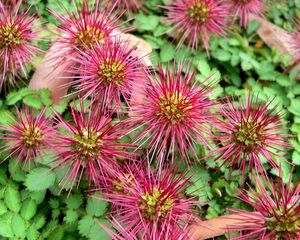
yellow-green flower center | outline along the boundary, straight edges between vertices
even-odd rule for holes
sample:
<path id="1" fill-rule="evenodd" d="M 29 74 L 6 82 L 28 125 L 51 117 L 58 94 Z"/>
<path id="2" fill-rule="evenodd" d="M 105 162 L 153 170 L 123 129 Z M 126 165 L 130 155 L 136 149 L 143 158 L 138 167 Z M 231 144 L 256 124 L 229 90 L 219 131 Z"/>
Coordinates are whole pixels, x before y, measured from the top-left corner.
<path id="1" fill-rule="evenodd" d="M 172 124 L 176 124 L 182 121 L 188 115 L 187 112 L 188 110 L 192 109 L 192 105 L 190 102 L 189 98 L 188 98 L 177 91 L 173 93 L 169 93 L 162 95 L 159 102 L 160 108 L 156 113 L 159 116 L 163 116 L 167 118 L 170 122 Z"/>
<path id="2" fill-rule="evenodd" d="M 99 69 L 98 73 L 99 77 L 103 82 L 107 84 L 112 83 L 119 84 L 123 82 L 125 78 L 126 74 L 126 70 L 125 66 L 121 61 L 117 60 L 110 59 L 106 59 L 106 61 L 100 63 L 99 65 Z"/>
<path id="3" fill-rule="evenodd" d="M 24 39 L 22 37 L 23 33 L 20 29 L 19 25 L 16 25 L 9 23 L 8 24 L 0 26 L 0 49 L 8 48 L 12 48 L 20 45 L 24 43 Z"/>
<path id="4" fill-rule="evenodd" d="M 283 240 L 284 240 L 286 235 L 292 236 L 294 234 L 295 238 L 293 239 L 297 239 L 297 234 L 300 230 L 300 217 L 295 208 L 296 207 L 292 208 L 281 208 L 274 211 L 276 212 L 271 212 L 269 217 L 266 222 L 267 228 L 270 231 L 275 231 L 276 233 L 276 239 Z"/>
<path id="5" fill-rule="evenodd" d="M 81 134 L 78 134 L 74 135 L 74 139 L 75 143 L 74 147 L 75 151 L 79 151 L 84 156 L 90 156 L 92 157 L 97 155 L 100 153 L 100 149 L 98 148 L 102 145 L 102 141 L 99 137 L 100 133 L 98 132 L 89 131 L 85 129 L 83 129 Z"/>
<path id="6" fill-rule="evenodd" d="M 34 146 L 38 146 L 36 145 L 40 144 L 43 139 L 43 135 L 40 129 L 36 127 L 26 126 L 28 127 L 24 128 L 23 132 L 21 137 L 23 141 L 26 145 L 30 147 Z"/>
<path id="7" fill-rule="evenodd" d="M 192 3 L 187 10 L 187 14 L 188 14 L 192 22 L 195 23 L 204 24 L 207 20 L 210 14 L 210 9 L 207 3 L 203 0 L 197 0 Z"/>
<path id="8" fill-rule="evenodd" d="M 103 44 L 105 43 L 105 35 L 99 28 L 92 26 L 87 26 L 86 28 L 82 30 L 77 32 L 77 38 L 75 41 L 76 45 L 80 48 L 83 49 L 87 47 L 87 48 L 91 49 L 97 46 L 97 42 Z"/>
<path id="9" fill-rule="evenodd" d="M 141 195 L 141 200 L 139 205 L 141 212 L 145 218 L 153 220 L 157 217 L 164 217 L 171 210 L 174 203 L 174 201 L 172 198 L 162 195 L 162 191 L 161 190 L 157 188 L 153 188 L 150 192 L 147 192 Z"/>
<path id="10" fill-rule="evenodd" d="M 242 123 L 238 128 L 235 134 L 236 140 L 241 143 L 242 143 L 247 147 L 257 145 L 261 143 L 261 137 L 263 134 L 263 129 L 260 129 L 257 124 L 252 121 L 244 122 L 242 122 Z"/>

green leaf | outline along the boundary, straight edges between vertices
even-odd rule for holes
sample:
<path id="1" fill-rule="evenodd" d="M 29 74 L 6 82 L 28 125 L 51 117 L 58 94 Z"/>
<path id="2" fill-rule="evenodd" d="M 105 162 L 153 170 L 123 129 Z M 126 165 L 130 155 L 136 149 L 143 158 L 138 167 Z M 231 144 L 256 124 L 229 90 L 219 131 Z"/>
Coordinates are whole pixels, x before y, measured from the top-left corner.
<path id="1" fill-rule="evenodd" d="M 37 240 L 39 238 L 40 234 L 40 232 L 36 229 L 34 225 L 31 225 L 28 230 L 27 233 L 26 237 L 27 237 L 28 240 Z"/>
<path id="2" fill-rule="evenodd" d="M 77 212 L 71 209 L 68 209 L 66 212 L 66 216 L 64 217 L 64 221 L 67 223 L 72 223 L 76 221 L 78 219 L 79 215 Z"/>
<path id="3" fill-rule="evenodd" d="M 25 96 L 27 97 L 23 98 L 23 103 L 30 107 L 37 109 L 41 109 L 42 107 L 42 103 L 40 99 L 36 96 L 32 95 L 28 95 L 30 96 Z"/>
<path id="4" fill-rule="evenodd" d="M 19 92 L 12 92 L 8 94 L 6 98 L 6 104 L 9 105 L 15 105 L 18 101 L 22 100 L 22 96 L 23 95 L 19 94 Z"/>
<path id="5" fill-rule="evenodd" d="M 4 201 L 6 205 L 9 209 L 15 213 L 17 213 L 19 212 L 21 208 L 20 193 L 14 188 L 10 186 L 8 186 L 5 192 Z"/>
<path id="6" fill-rule="evenodd" d="M 82 236 L 87 237 L 89 236 L 90 232 L 92 226 L 95 222 L 92 216 L 88 215 L 87 215 L 81 219 L 78 224 L 78 228 L 79 232 Z"/>
<path id="7" fill-rule="evenodd" d="M 203 76 L 207 77 L 211 73 L 211 69 L 208 63 L 206 62 L 208 61 L 203 60 L 199 60 L 197 67 L 197 68 Z"/>
<path id="8" fill-rule="evenodd" d="M 251 34 L 255 31 L 256 31 L 257 28 L 261 25 L 260 22 L 253 20 L 250 22 L 249 22 L 247 30 L 247 34 Z"/>
<path id="9" fill-rule="evenodd" d="M 52 240 L 62 240 L 64 237 L 64 230 L 63 226 L 57 226 L 50 234 L 47 239 Z"/>
<path id="10" fill-rule="evenodd" d="M 293 151 L 292 158 L 293 163 L 297 165 L 300 165 L 300 153 L 297 151 Z"/>
<path id="11" fill-rule="evenodd" d="M 13 237 L 13 233 L 11 224 L 9 224 L 11 223 L 3 220 L 0 220 L 0 235 L 4 237 L 11 238 Z"/>
<path id="12" fill-rule="evenodd" d="M 10 111 L 4 110 L 0 110 L 0 124 L 7 125 L 11 123 L 13 123 L 13 117 Z"/>
<path id="13" fill-rule="evenodd" d="M 35 227 L 37 230 L 43 227 L 46 222 L 46 220 L 45 216 L 41 215 L 39 215 L 35 217 L 33 222 L 34 222 Z"/>
<path id="14" fill-rule="evenodd" d="M 0 169 L 0 184 L 5 185 L 6 185 L 8 179 L 6 173 L 5 174 L 4 170 Z"/>
<path id="15" fill-rule="evenodd" d="M 26 223 L 24 219 L 19 215 L 18 214 L 14 216 L 12 220 L 12 229 L 15 235 L 20 238 L 24 239 L 26 236 Z"/>
<path id="16" fill-rule="evenodd" d="M 40 191 L 45 190 L 54 185 L 55 181 L 55 174 L 48 169 L 46 168 L 37 168 L 33 170 L 27 175 L 27 176 L 25 180 L 25 186 L 31 191 Z"/>
<path id="17" fill-rule="evenodd" d="M 98 217 L 103 215 L 106 211 L 106 209 L 109 204 L 105 201 L 96 198 L 101 198 L 101 196 L 95 194 L 94 197 L 88 199 L 87 204 L 87 208 L 86 206 L 87 213 L 93 216 L 97 216 Z"/>
<path id="18" fill-rule="evenodd" d="M 231 53 L 227 51 L 222 49 L 219 49 L 214 52 L 212 52 L 212 56 L 220 61 L 229 61 L 231 58 Z"/>
<path id="19" fill-rule="evenodd" d="M 90 230 L 89 237 L 89 239 L 93 240 L 97 240 L 101 239 L 106 240 L 111 239 L 110 236 L 99 224 L 104 225 L 108 228 L 111 228 L 111 224 L 105 219 L 98 219 L 95 222 L 92 226 Z M 111 230 L 113 231 L 112 228 Z"/>
<path id="20" fill-rule="evenodd" d="M 46 194 L 46 190 L 42 191 L 31 192 L 30 196 L 34 201 L 35 199 L 36 204 L 38 204 L 42 203 L 44 199 Z"/>
<path id="21" fill-rule="evenodd" d="M 160 54 L 160 58 L 161 62 L 165 63 L 168 62 L 169 62 L 174 59 L 175 55 L 175 49 L 173 45 L 169 43 L 166 43 L 162 46 Z"/>
<path id="22" fill-rule="evenodd" d="M 52 93 L 51 92 L 49 89 L 44 89 L 40 90 L 40 98 L 42 102 L 45 106 L 49 106 L 53 104 L 53 102 L 51 98 Z"/>
<path id="23" fill-rule="evenodd" d="M 5 201 L 0 200 L 0 216 L 6 213 L 7 212 L 7 208 L 4 202 Z"/>
<path id="24" fill-rule="evenodd" d="M 21 211 L 21 215 L 24 219 L 28 220 L 35 216 L 35 215 L 37 211 L 37 207 L 36 202 L 32 199 L 27 199 L 22 205 Z"/>
<path id="25" fill-rule="evenodd" d="M 288 111 L 289 111 L 293 114 L 297 116 L 300 116 L 300 110 L 299 112 L 300 106 L 300 98 L 296 98 L 291 100 L 291 104 L 289 108 L 288 107 Z"/>
<path id="26" fill-rule="evenodd" d="M 156 30 L 155 29 L 159 23 L 159 17 L 154 15 L 145 15 L 141 13 L 142 14 L 138 14 L 135 18 L 134 25 L 138 27 L 139 30 L 148 31 Z"/>
<path id="27" fill-rule="evenodd" d="M 82 195 L 71 195 L 66 201 L 67 207 L 71 209 L 75 209 L 79 208 L 82 204 L 83 203 L 83 199 Z"/>

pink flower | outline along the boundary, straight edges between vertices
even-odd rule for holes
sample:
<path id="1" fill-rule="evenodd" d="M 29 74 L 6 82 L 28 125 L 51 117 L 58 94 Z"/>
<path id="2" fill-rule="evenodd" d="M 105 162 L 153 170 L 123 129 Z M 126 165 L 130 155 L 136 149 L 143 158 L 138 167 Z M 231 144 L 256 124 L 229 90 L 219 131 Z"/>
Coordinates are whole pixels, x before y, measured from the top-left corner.
<path id="1" fill-rule="evenodd" d="M 42 149 L 51 146 L 53 143 L 52 137 L 56 130 L 53 125 L 52 121 L 44 117 L 44 110 L 40 111 L 37 116 L 35 114 L 33 110 L 30 111 L 27 107 L 22 111 L 17 110 L 17 118 L 12 118 L 10 123 L 6 126 L 1 126 L 1 130 L 5 131 L 2 137 L 4 141 L 4 145 L 3 149 L 11 151 L 8 157 L 13 156 L 17 156 L 19 162 L 23 162 L 26 164 L 30 165 L 30 162 L 41 155 Z"/>
<path id="2" fill-rule="evenodd" d="M 220 35 L 224 36 L 229 25 L 228 18 L 230 15 L 230 10 L 229 6 L 226 1 L 218 0 L 174 0 L 170 6 L 163 6 L 161 7 L 167 10 L 167 23 L 174 25 L 170 31 L 173 33 L 175 38 L 179 39 L 178 48 L 187 40 L 189 46 L 196 50 L 201 40 L 208 53 L 209 43 L 209 39 L 211 35 Z"/>
<path id="3" fill-rule="evenodd" d="M 110 7 L 100 4 L 101 0 L 96 0 L 94 4 L 87 0 L 83 0 L 81 6 L 76 5 L 76 12 L 67 12 L 64 14 L 59 14 L 54 10 L 49 10 L 52 14 L 60 23 L 59 29 L 61 34 L 56 47 L 59 49 L 59 56 L 53 54 L 53 59 L 57 61 L 63 61 L 67 58 L 72 57 L 77 57 L 78 53 L 78 50 L 85 51 L 88 49 L 92 49 L 98 45 L 96 44 L 104 44 L 112 38 L 112 35 L 116 35 L 119 28 L 122 24 L 118 24 L 118 21 L 123 13 L 118 12 L 114 12 L 116 4 Z M 63 48 L 65 54 L 61 54 Z"/>
<path id="4" fill-rule="evenodd" d="M 262 16 L 265 4 L 265 1 L 263 0 L 230 0 L 231 4 L 231 9 L 233 13 L 235 20 L 238 16 L 240 20 L 240 25 L 244 27 L 245 28 L 247 28 L 249 20 L 249 15 L 252 14 L 260 16 Z"/>
<path id="5" fill-rule="evenodd" d="M 256 182 L 256 187 L 255 189 L 251 187 L 249 191 L 243 191 L 241 195 L 241 200 L 250 205 L 256 212 L 250 212 L 242 210 L 230 210 L 239 214 L 246 224 L 243 226 L 232 226 L 228 229 L 242 231 L 240 237 L 232 238 L 236 240 L 257 239 L 263 240 L 276 239 L 293 240 L 300 239 L 300 185 L 297 184 L 292 187 L 291 182 L 291 178 L 286 186 L 281 178 L 276 181 L 278 182 L 271 181 L 267 178 L 263 178 L 263 182 L 258 176 L 255 178 Z"/>
<path id="6" fill-rule="evenodd" d="M 70 116 L 71 114 L 71 120 L 70 122 L 66 120 L 60 115 L 56 113 L 58 125 L 62 130 L 56 137 L 57 144 L 53 147 L 53 151 L 57 154 L 56 165 L 52 168 L 56 168 L 60 166 L 66 167 L 66 172 L 60 183 L 64 185 L 70 182 L 71 186 L 70 191 L 71 191 L 77 179 L 79 185 L 83 176 L 87 177 L 89 188 L 93 183 L 97 186 L 100 184 L 98 180 L 100 176 L 105 176 L 109 170 L 110 171 L 118 166 L 118 159 L 127 159 L 133 155 L 125 150 L 133 147 L 131 144 L 121 143 L 121 139 L 125 136 L 126 127 L 122 122 L 114 123 L 111 114 L 102 110 L 100 106 L 91 104 L 86 109 L 83 105 L 83 101 L 81 101 L 79 108 L 75 107 L 71 107 Z"/>
<path id="7" fill-rule="evenodd" d="M 79 67 L 74 68 L 74 75 L 79 73 L 79 77 L 67 85 L 75 86 L 75 91 L 83 93 L 85 99 L 86 98 L 92 95 L 97 97 L 101 97 L 102 101 L 106 104 L 110 106 L 116 105 L 120 108 L 122 101 L 120 99 L 124 97 L 127 102 L 129 98 L 133 93 L 133 88 L 140 88 L 142 87 L 146 77 L 146 72 L 145 67 L 140 58 L 133 56 L 134 47 L 130 49 L 127 42 L 123 43 L 119 39 L 114 41 L 109 41 L 101 45 L 97 44 L 97 47 L 87 52 L 80 52 L 81 57 L 76 60 Z"/>
<path id="8" fill-rule="evenodd" d="M 280 120 L 281 116 L 279 112 L 276 109 L 277 106 L 270 108 L 271 101 L 264 103 L 259 102 L 258 98 L 248 95 L 246 99 L 246 104 L 240 103 L 236 104 L 232 101 L 222 107 L 219 114 L 226 120 L 220 122 L 218 129 L 218 133 L 215 137 L 220 143 L 220 147 L 211 153 L 211 155 L 221 154 L 217 160 L 222 161 L 226 164 L 239 167 L 244 175 L 245 169 L 248 165 L 249 170 L 254 167 L 260 171 L 264 171 L 264 167 L 261 159 L 264 157 L 273 168 L 278 167 L 278 163 L 274 160 L 274 155 L 279 156 L 279 152 L 284 152 L 284 149 L 289 147 L 289 144 L 284 139 L 290 135 L 285 133 L 284 123 Z"/>
<path id="9" fill-rule="evenodd" d="M 118 175 L 123 190 L 116 193 L 108 194 L 110 193 L 103 194 L 109 202 L 116 206 L 115 211 L 112 212 L 113 218 L 112 222 L 118 233 L 110 233 L 114 239 L 174 239 L 180 235 L 183 236 L 187 234 L 186 227 L 195 220 L 193 216 L 195 206 L 199 204 L 191 198 L 187 199 L 184 198 L 185 190 L 190 186 L 188 178 L 185 171 L 177 174 L 178 167 L 174 169 L 168 168 L 162 172 L 150 170 L 150 167 L 144 168 L 139 167 L 138 169 L 128 168 L 128 176 Z M 138 176 L 132 173 L 139 172 Z M 132 180 L 128 181 L 129 176 Z"/>
<path id="10" fill-rule="evenodd" d="M 141 8 L 143 6 L 144 2 L 144 0 L 116 0 L 115 3 L 119 6 L 120 6 L 124 7 L 127 11 L 132 12 L 137 12 L 139 8 Z M 112 2 L 110 0 L 106 0 L 104 1 L 108 3 L 108 4 Z"/>
<path id="11" fill-rule="evenodd" d="M 142 91 L 143 100 L 132 102 L 130 114 L 131 118 L 129 120 L 135 129 L 140 130 L 135 141 L 140 143 L 141 148 L 145 143 L 148 148 L 149 154 L 158 154 L 159 166 L 163 165 L 166 160 L 168 155 L 171 155 L 173 161 L 177 153 L 189 162 L 189 151 L 197 159 L 197 154 L 195 149 L 195 145 L 201 143 L 205 145 L 209 145 L 210 125 L 215 125 L 214 121 L 215 115 L 210 111 L 217 106 L 214 100 L 208 99 L 213 89 L 212 84 L 208 83 L 209 79 L 201 83 L 196 83 L 195 74 L 188 69 L 184 74 L 182 64 L 177 65 L 169 66 L 164 71 L 162 66 L 158 66 L 158 74 L 149 75 L 149 85 L 146 89 Z"/>
<path id="12" fill-rule="evenodd" d="M 14 84 L 16 74 L 17 75 L 21 72 L 26 75 L 25 65 L 31 62 L 36 53 L 41 52 L 38 48 L 35 42 L 38 40 L 38 31 L 35 19 L 29 15 L 30 8 L 26 11 L 21 11 L 20 9 L 22 1 L 19 1 L 15 7 L 11 8 L 6 8 L 0 1 L 0 69 L 1 67 L 0 76 L 0 89 L 6 79 L 7 80 Z"/>

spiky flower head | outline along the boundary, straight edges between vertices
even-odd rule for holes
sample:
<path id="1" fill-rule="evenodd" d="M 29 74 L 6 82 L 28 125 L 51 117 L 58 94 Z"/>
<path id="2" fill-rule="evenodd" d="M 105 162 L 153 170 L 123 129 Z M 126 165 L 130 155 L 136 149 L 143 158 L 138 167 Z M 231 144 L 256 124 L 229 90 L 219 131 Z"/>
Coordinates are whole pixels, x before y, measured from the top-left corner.
<path id="1" fill-rule="evenodd" d="M 176 65 L 176 63 L 172 66 L 167 66 L 165 71 L 162 66 L 158 66 L 158 74 L 149 75 L 149 85 L 141 95 L 145 96 L 142 101 L 136 101 L 132 103 L 130 115 L 131 117 L 129 121 L 135 126 L 135 129 L 141 129 L 134 141 L 146 144 L 151 154 L 157 154 L 159 160 L 159 165 L 163 164 L 170 154 L 173 162 L 175 155 L 175 150 L 189 162 L 188 149 L 197 159 L 197 155 L 194 148 L 194 144 L 200 142 L 205 145 L 209 145 L 208 139 L 210 132 L 209 125 L 214 125 L 214 121 L 215 115 L 210 111 L 217 106 L 214 100 L 208 99 L 213 89 L 212 83 L 208 83 L 210 78 L 198 85 L 193 72 L 189 69 L 184 73 L 182 64 Z"/>
<path id="2" fill-rule="evenodd" d="M 66 167 L 66 173 L 61 181 L 61 185 L 71 184 L 70 192 L 77 180 L 79 184 L 83 176 L 87 177 L 89 188 L 92 184 L 99 185 L 99 176 L 104 176 L 110 170 L 118 166 L 118 159 L 127 159 L 133 155 L 127 152 L 128 148 L 132 148 L 132 144 L 120 143 L 126 132 L 126 126 L 121 122 L 113 123 L 111 113 L 104 111 L 99 105 L 91 104 L 85 108 L 82 100 L 79 107 L 73 106 L 70 111 L 71 121 L 65 120 L 62 116 L 57 113 L 56 116 L 61 131 L 56 136 L 57 145 L 52 148 L 57 155 L 56 163 L 54 167 Z"/>
<path id="3" fill-rule="evenodd" d="M 141 8 L 143 5 L 145 1 L 146 0 L 117 0 L 114 2 L 116 2 L 118 6 L 124 7 L 128 12 L 137 12 L 139 8 Z M 106 0 L 104 1 L 108 3 L 108 4 L 112 2 L 110 0 Z"/>
<path id="4" fill-rule="evenodd" d="M 77 66 L 74 70 L 74 74 L 79 76 L 68 85 L 75 86 L 75 91 L 84 93 L 84 98 L 91 96 L 101 97 L 103 102 L 110 106 L 121 106 L 121 98 L 128 100 L 133 90 L 133 86 L 136 88 L 141 88 L 144 81 L 145 81 L 146 75 L 145 67 L 140 58 L 134 55 L 133 54 L 134 48 L 130 48 L 127 42 L 122 42 L 119 38 L 114 41 L 109 41 L 102 45 L 97 44 L 97 47 L 87 52 L 81 52 L 81 57 L 74 61 L 78 62 Z"/>
<path id="5" fill-rule="evenodd" d="M 286 185 L 280 177 L 276 182 L 265 177 L 261 179 L 260 177 L 256 176 L 256 189 L 250 187 L 250 190 L 242 192 L 240 199 L 254 208 L 255 212 L 250 212 L 242 210 L 232 210 L 233 212 L 238 213 L 245 223 L 244 226 L 232 226 L 228 229 L 242 231 L 241 236 L 231 239 L 239 240 L 254 239 L 267 240 L 271 239 L 282 240 L 293 240 L 300 239 L 300 185 L 296 184 L 292 187 L 291 178 Z"/>
<path id="6" fill-rule="evenodd" d="M 239 18 L 240 20 L 240 25 L 244 27 L 245 28 L 247 28 L 250 14 L 253 14 L 258 16 L 262 16 L 263 12 L 266 2 L 265 0 L 230 0 L 231 5 L 231 9 L 233 13 L 234 17 L 234 19 Z"/>
<path id="7" fill-rule="evenodd" d="M 54 54 L 53 57 L 56 61 L 64 61 L 65 57 L 76 57 L 78 54 L 78 49 L 83 51 L 97 47 L 97 44 L 103 44 L 110 40 L 112 36 L 116 34 L 117 30 L 121 25 L 117 23 L 122 14 L 121 12 L 114 12 L 116 4 L 114 4 L 110 7 L 103 5 L 100 0 L 97 0 L 93 3 L 87 0 L 83 0 L 81 5 L 75 5 L 75 11 L 62 14 L 57 13 L 55 10 L 49 10 L 52 14 L 60 23 L 59 29 L 61 37 L 59 37 L 57 47 L 59 51 L 59 56 Z"/>
<path id="8" fill-rule="evenodd" d="M 132 180 L 128 182 L 128 176 L 118 175 L 124 191 L 111 194 L 104 194 L 108 201 L 112 203 L 116 210 L 112 212 L 114 219 L 113 224 L 117 229 L 119 233 L 112 233 L 114 239 L 125 239 L 129 236 L 136 237 L 131 239 L 174 239 L 171 237 L 180 232 L 183 236 L 186 232 L 186 226 L 195 220 L 193 216 L 195 205 L 200 204 L 190 198 L 184 198 L 185 194 L 185 190 L 189 187 L 189 179 L 186 175 L 185 171 L 178 174 L 176 172 L 177 168 L 173 169 L 167 168 L 163 171 L 155 171 L 150 169 L 150 167 L 142 168 L 133 171 L 140 175 L 132 174 L 132 168 L 128 169 L 128 174 Z"/>
<path id="9" fill-rule="evenodd" d="M 53 143 L 53 136 L 55 132 L 55 128 L 51 120 L 50 120 L 44 116 L 44 109 L 37 114 L 35 114 L 34 110 L 30 110 L 28 107 L 23 110 L 16 110 L 16 118 L 12 118 L 10 122 L 6 125 L 1 126 L 1 130 L 6 132 L 1 136 L 4 141 L 3 149 L 11 152 L 9 156 L 17 156 L 19 162 L 23 162 L 28 166 L 32 160 L 41 155 L 43 149 L 52 145 Z"/>
<path id="10" fill-rule="evenodd" d="M 278 168 L 278 163 L 274 160 L 274 156 L 280 156 L 280 152 L 284 152 L 285 149 L 289 147 L 289 143 L 285 142 L 285 138 L 289 136 L 286 132 L 287 131 L 284 126 L 284 122 L 281 121 L 281 114 L 278 110 L 278 105 L 271 107 L 272 101 L 268 101 L 264 103 L 258 100 L 258 96 L 247 95 L 245 105 L 240 99 L 239 103 L 235 103 L 232 99 L 228 104 L 224 104 L 220 110 L 220 114 L 225 120 L 220 122 L 218 129 L 219 133 L 215 137 L 220 143 L 220 147 L 216 150 L 212 151 L 211 155 L 221 154 L 217 160 L 233 167 L 239 167 L 244 175 L 246 167 L 249 169 L 256 168 L 259 172 L 264 171 L 264 167 L 261 159 L 264 157 L 273 168 Z"/>
<path id="11" fill-rule="evenodd" d="M 226 1 L 220 0 L 174 0 L 170 6 L 163 6 L 161 7 L 167 10 L 167 17 L 166 19 L 167 23 L 174 25 L 170 31 L 172 34 L 173 32 L 175 38 L 179 39 L 178 46 L 179 48 L 186 40 L 188 43 L 188 45 L 195 49 L 196 49 L 201 41 L 208 52 L 210 36 L 215 35 L 220 35 L 224 36 L 229 25 L 228 18 L 230 15 L 230 11 L 229 6 Z"/>
<path id="12" fill-rule="evenodd" d="M 21 5 L 22 1 L 19 1 L 14 8 L 6 8 L 0 1 L 0 69 L 0 89 L 7 78 L 13 84 L 15 80 L 15 76 L 21 72 L 26 75 L 25 65 L 31 61 L 36 54 L 40 51 L 34 42 L 39 38 L 38 35 L 39 30 L 35 18 L 29 15 L 29 9 L 25 11 L 20 10 Z"/>

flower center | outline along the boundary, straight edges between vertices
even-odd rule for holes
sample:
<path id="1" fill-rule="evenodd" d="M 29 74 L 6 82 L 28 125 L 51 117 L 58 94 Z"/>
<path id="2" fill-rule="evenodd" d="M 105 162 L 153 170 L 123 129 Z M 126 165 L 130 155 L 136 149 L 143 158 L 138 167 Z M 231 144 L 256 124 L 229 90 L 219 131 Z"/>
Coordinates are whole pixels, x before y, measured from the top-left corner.
<path id="1" fill-rule="evenodd" d="M 97 43 L 105 44 L 105 35 L 99 28 L 92 26 L 87 26 L 86 28 L 82 30 L 77 32 L 77 38 L 75 41 L 76 44 L 82 49 L 87 48 L 91 49 L 97 46 Z"/>
<path id="2" fill-rule="evenodd" d="M 270 216 L 266 221 L 267 229 L 270 231 L 276 231 L 276 239 L 284 239 L 288 232 L 290 236 L 294 234 L 295 234 L 295 240 L 297 237 L 297 233 L 299 232 L 300 228 L 300 219 L 299 215 L 296 210 L 295 208 L 296 207 L 284 209 L 282 207 L 269 214 L 271 215 Z"/>
<path id="3" fill-rule="evenodd" d="M 27 126 L 24 130 L 21 136 L 21 138 L 25 144 L 29 147 L 36 146 L 40 143 L 42 142 L 43 136 L 43 135 L 40 129 L 36 127 L 34 128 L 30 126 Z"/>
<path id="4" fill-rule="evenodd" d="M 204 24 L 208 18 L 210 14 L 210 10 L 208 4 L 203 0 L 196 0 L 192 5 L 188 7 L 187 12 L 190 18 L 193 23 L 197 23 Z"/>
<path id="5" fill-rule="evenodd" d="M 251 121 L 247 122 L 242 122 L 241 126 L 240 126 L 235 134 L 236 140 L 241 143 L 243 143 L 246 147 L 251 146 L 258 145 L 261 141 L 261 139 L 260 138 L 263 133 L 263 130 L 258 128 L 257 124 Z"/>
<path id="6" fill-rule="evenodd" d="M 100 133 L 98 132 L 94 132 L 84 129 L 83 131 L 82 129 L 82 134 L 78 134 L 74 135 L 74 141 L 76 142 L 74 146 L 75 151 L 82 152 L 80 153 L 84 156 L 93 156 L 98 155 L 100 151 L 99 147 L 102 145 L 102 141 L 99 138 Z"/>
<path id="7" fill-rule="evenodd" d="M 100 63 L 99 66 L 99 70 L 98 74 L 100 78 L 103 82 L 107 84 L 112 83 L 119 84 L 124 81 L 125 77 L 125 66 L 121 61 L 117 60 L 110 59 L 106 59 L 106 61 Z"/>
<path id="8" fill-rule="evenodd" d="M 162 196 L 162 191 L 157 188 L 154 187 L 150 192 L 147 192 L 141 195 L 142 200 L 141 200 L 139 205 L 141 212 L 142 213 L 144 217 L 149 219 L 154 220 L 156 216 L 163 217 L 171 210 L 172 206 L 173 206 L 174 200 L 168 197 L 164 196 Z"/>
<path id="9" fill-rule="evenodd" d="M 20 30 L 19 25 L 14 25 L 10 23 L 8 23 L 8 24 L 0 26 L 0 49 L 8 48 L 12 48 L 20 45 L 24 43 L 24 39 L 22 38 L 23 32 Z"/>
<path id="10" fill-rule="evenodd" d="M 120 193 L 121 192 L 125 193 L 128 191 L 124 189 L 124 186 L 132 185 L 133 183 L 133 179 L 131 175 L 129 174 L 124 174 L 122 180 L 121 179 L 117 179 L 113 180 L 112 185 L 113 183 L 113 188 L 116 193 Z"/>
<path id="11" fill-rule="evenodd" d="M 160 108 L 156 113 L 159 116 L 163 116 L 167 118 L 171 123 L 171 124 L 175 124 L 180 122 L 185 118 L 187 114 L 186 114 L 188 110 L 192 109 L 192 105 L 187 97 L 186 97 L 177 91 L 173 93 L 167 93 L 166 95 L 162 96 L 159 102 Z"/>

